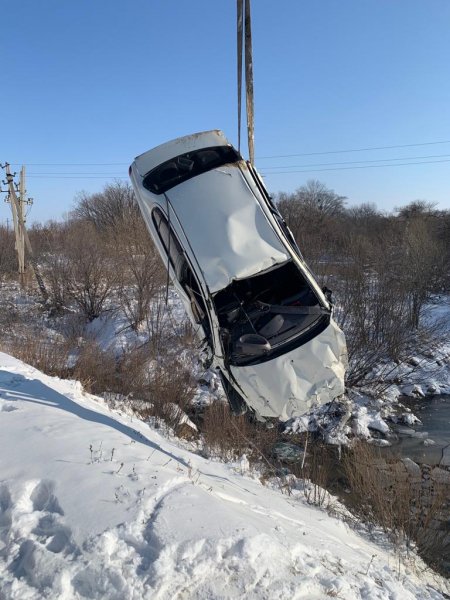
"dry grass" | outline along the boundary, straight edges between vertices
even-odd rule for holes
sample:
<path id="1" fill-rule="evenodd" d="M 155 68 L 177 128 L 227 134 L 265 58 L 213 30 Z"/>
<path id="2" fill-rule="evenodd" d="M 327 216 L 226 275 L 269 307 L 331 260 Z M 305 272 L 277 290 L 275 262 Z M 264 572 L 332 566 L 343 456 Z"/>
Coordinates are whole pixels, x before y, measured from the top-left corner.
<path id="1" fill-rule="evenodd" d="M 113 351 L 102 350 L 97 342 L 93 341 L 88 341 L 83 343 L 79 351 L 75 365 L 72 371 L 72 377 L 80 381 L 85 389 L 90 393 L 97 394 L 108 392 L 113 392 L 120 393 L 118 386 L 118 381 L 115 357 Z"/>
<path id="2" fill-rule="evenodd" d="M 196 383 L 191 372 L 180 359 L 173 357 L 169 360 L 165 357 L 159 360 L 157 364 L 153 364 L 146 384 L 141 393 L 141 398 L 150 402 L 145 416 L 151 416 L 175 429 L 181 424 L 186 415 L 190 410 L 191 401 L 196 387 Z"/>
<path id="3" fill-rule="evenodd" d="M 345 451 L 343 457 L 343 468 L 351 494 L 351 509 L 359 517 L 368 524 L 382 527 L 396 547 L 410 547 L 415 545 L 422 556 L 429 562 L 438 565 L 440 557 L 450 543 L 449 536 L 442 526 L 449 513 L 449 486 L 420 476 L 411 475 L 406 469 L 401 461 L 384 461 L 377 450 L 364 442 L 358 442 L 353 449 Z"/>
<path id="4" fill-rule="evenodd" d="M 2 350 L 49 375 L 63 378 L 69 376 L 69 370 L 67 366 L 70 350 L 69 345 L 63 340 L 56 339 L 52 340 L 43 338 L 41 331 L 27 331 L 8 339 L 1 344 Z"/>
<path id="5" fill-rule="evenodd" d="M 276 428 L 269 429 L 263 424 L 254 421 L 246 414 L 237 417 L 232 415 L 228 405 L 223 402 L 215 402 L 205 409 L 201 429 L 204 439 L 204 447 L 208 455 L 216 456 L 223 460 L 235 460 L 245 453 L 251 462 L 263 462 L 270 465 L 269 457 L 271 450 L 277 439 L 278 433 Z"/>

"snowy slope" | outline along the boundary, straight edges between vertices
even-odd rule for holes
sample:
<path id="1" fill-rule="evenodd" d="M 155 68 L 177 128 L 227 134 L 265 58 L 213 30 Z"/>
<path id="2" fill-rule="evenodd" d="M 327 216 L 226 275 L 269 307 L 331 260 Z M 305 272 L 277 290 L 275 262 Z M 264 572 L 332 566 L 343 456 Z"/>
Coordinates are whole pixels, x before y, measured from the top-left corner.
<path id="1" fill-rule="evenodd" d="M 112 412 L 83 391 L 78 383 L 52 378 L 0 352 L 0 599 L 24 600 L 42 598 L 65 600 L 78 598 L 137 599 L 313 599 L 317 598 L 436 599 L 445 597 L 436 590 L 449 591 L 444 581 L 428 573 L 412 572 L 402 565 L 400 577 L 394 555 L 353 532 L 342 522 L 292 496 L 265 487 L 256 479 L 238 472 L 236 468 L 202 458 L 163 437 L 143 423 Z"/>

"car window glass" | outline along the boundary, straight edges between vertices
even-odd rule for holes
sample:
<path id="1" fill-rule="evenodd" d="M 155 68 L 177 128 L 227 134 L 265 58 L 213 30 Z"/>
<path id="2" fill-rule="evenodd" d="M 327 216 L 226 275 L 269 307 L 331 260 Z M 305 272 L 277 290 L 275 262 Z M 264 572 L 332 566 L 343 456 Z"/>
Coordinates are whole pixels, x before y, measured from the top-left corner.
<path id="1" fill-rule="evenodd" d="M 204 148 L 186 153 L 165 162 L 146 174 L 143 180 L 143 186 L 153 193 L 160 194 L 185 181 L 200 174 L 218 167 L 225 164 L 236 162 L 241 159 L 236 150 L 230 146 L 216 146 L 218 147 Z"/>

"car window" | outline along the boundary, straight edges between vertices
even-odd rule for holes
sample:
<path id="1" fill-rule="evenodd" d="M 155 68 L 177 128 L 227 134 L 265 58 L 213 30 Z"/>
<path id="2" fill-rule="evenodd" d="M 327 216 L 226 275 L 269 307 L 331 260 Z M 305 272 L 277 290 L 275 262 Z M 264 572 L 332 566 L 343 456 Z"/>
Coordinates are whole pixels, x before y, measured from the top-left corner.
<path id="1" fill-rule="evenodd" d="M 173 268 L 177 279 L 183 288 L 190 300 L 192 313 L 197 323 L 201 324 L 207 338 L 210 339 L 211 333 L 211 329 L 204 299 L 198 283 L 186 258 L 181 245 L 173 231 L 164 213 L 159 208 L 155 208 L 152 213 L 152 218 L 155 226 L 167 255 Z"/>
<path id="2" fill-rule="evenodd" d="M 237 162 L 241 158 L 234 148 L 230 146 L 216 146 L 218 147 L 204 148 L 186 153 L 178 156 L 163 163 L 144 176 L 143 183 L 144 187 L 153 193 L 160 194 L 185 181 L 200 174 L 218 167 L 225 164 Z"/>
<path id="3" fill-rule="evenodd" d="M 187 263 L 181 246 L 177 238 L 169 226 L 167 219 L 163 212 L 158 208 L 154 208 L 152 215 L 153 221 L 165 250 L 169 258 L 178 280 L 182 283 L 185 278 L 185 273 L 184 273 Z"/>

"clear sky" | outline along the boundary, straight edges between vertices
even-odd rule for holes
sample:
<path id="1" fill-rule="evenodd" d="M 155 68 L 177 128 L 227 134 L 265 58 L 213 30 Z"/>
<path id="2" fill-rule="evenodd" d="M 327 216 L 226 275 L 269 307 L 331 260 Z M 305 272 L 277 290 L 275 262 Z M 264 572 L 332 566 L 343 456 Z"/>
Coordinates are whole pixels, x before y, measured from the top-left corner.
<path id="1" fill-rule="evenodd" d="M 15 170 L 26 164 L 28 194 L 36 199 L 29 220 L 60 219 L 72 206 L 79 190 L 95 192 L 116 178 L 127 178 L 127 169 L 134 156 L 175 137 L 209 129 L 221 128 L 233 143 L 237 142 L 236 35 L 236 1 L 223 0 L 1 0 L 3 28 L 0 37 L 2 71 L 0 161 L 12 163 Z M 348 203 L 374 202 L 385 211 L 420 198 L 450 209 L 450 0 L 252 0 L 255 105 L 255 143 L 256 165 L 263 174 L 270 192 L 292 191 L 314 177 L 348 198 Z M 9 217 L 8 206 L 0 201 L 0 222 Z M 382 147 L 376 150 L 353 152 L 330 152 Z"/>

